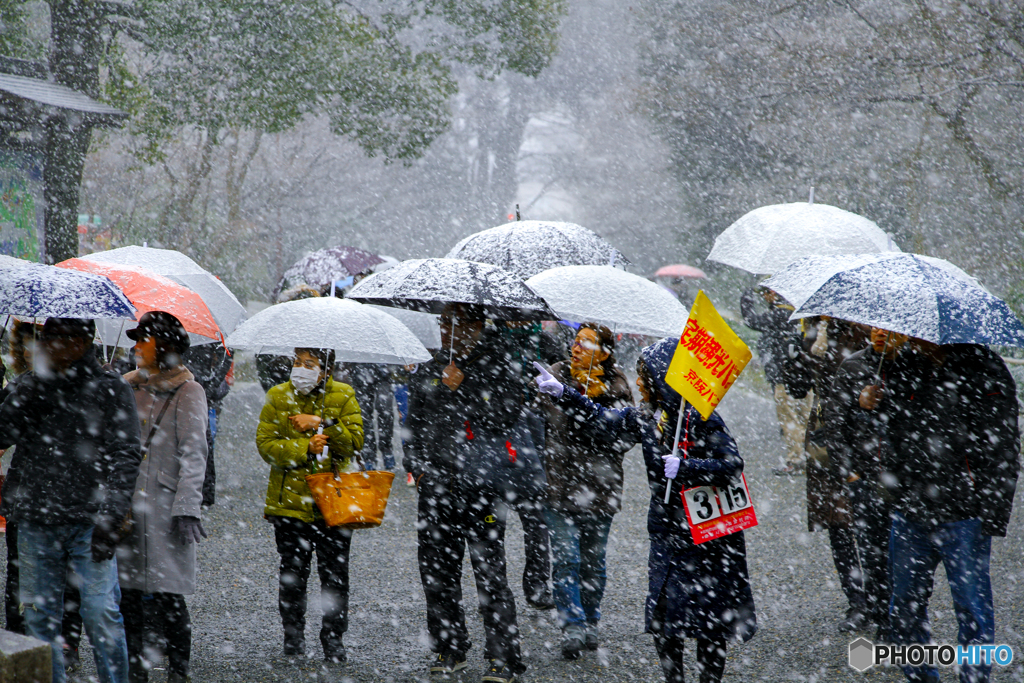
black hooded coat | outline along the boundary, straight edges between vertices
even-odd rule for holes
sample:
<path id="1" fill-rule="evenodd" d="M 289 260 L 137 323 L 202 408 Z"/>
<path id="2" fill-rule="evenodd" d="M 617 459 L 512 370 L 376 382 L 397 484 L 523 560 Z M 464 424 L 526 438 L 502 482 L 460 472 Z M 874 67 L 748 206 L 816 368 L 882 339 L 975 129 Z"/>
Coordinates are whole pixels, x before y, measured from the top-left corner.
<path id="1" fill-rule="evenodd" d="M 573 406 L 577 415 L 610 441 L 630 438 L 641 443 L 650 489 L 648 531 L 650 540 L 649 587 L 645 608 L 646 630 L 651 633 L 656 608 L 661 600 L 666 604 L 665 623 L 655 625 L 663 636 L 698 638 L 709 640 L 748 640 L 757 632 L 756 616 L 747 567 L 744 535 L 742 531 L 695 545 L 686 516 L 681 490 L 703 485 L 725 486 L 743 473 L 743 461 L 722 418 L 715 412 L 705 422 L 695 408 L 686 403 L 682 421 L 689 427 L 682 436 L 690 444 L 675 481 L 665 479 L 663 455 L 672 453 L 671 443 L 683 398 L 663 381 L 679 340 L 669 337 L 643 349 L 641 353 L 659 397 L 659 406 L 664 412 L 664 431 L 648 413 L 632 406 L 616 410 L 601 407 L 567 386 L 559 402 Z M 664 504 L 666 483 L 674 488 L 668 503 Z"/>

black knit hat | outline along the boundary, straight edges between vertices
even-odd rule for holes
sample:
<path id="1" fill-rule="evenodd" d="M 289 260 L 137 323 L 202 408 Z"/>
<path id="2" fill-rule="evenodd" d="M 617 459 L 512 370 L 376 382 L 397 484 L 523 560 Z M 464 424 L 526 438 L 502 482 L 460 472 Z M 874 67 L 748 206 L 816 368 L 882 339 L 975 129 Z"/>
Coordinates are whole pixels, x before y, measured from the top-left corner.
<path id="1" fill-rule="evenodd" d="M 150 336 L 163 341 L 170 343 L 178 354 L 184 353 L 190 347 L 190 342 L 188 334 L 181 323 L 175 316 L 163 311 L 150 311 L 143 315 L 136 328 L 125 333 L 128 338 L 134 341 Z"/>

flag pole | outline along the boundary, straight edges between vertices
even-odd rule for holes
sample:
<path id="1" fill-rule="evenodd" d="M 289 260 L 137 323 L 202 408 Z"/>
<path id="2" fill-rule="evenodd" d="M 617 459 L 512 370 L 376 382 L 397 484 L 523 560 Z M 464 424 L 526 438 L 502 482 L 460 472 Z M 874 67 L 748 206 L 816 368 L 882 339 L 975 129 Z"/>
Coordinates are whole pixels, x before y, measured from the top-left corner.
<path id="1" fill-rule="evenodd" d="M 680 405 L 679 414 L 675 431 L 675 436 L 673 443 L 672 456 L 677 458 L 679 439 L 683 421 L 683 413 L 685 409 L 685 403 L 681 398 Z M 675 478 L 667 480 L 665 496 L 663 502 L 667 504 L 670 497 L 674 479 Z"/>

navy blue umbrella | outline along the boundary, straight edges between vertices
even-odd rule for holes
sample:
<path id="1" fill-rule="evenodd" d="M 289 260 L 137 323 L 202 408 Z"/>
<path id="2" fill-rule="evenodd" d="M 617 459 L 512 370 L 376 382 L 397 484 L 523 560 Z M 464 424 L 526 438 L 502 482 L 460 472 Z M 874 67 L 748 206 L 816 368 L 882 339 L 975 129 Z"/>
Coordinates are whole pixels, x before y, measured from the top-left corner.
<path id="1" fill-rule="evenodd" d="M 63 317 L 99 319 L 135 319 L 135 308 L 119 288 L 109 279 L 103 276 L 34 263 L 13 264 L 11 260 L 5 260 L 0 266 L 0 315 L 12 315 L 31 318 Z"/>
<path id="2" fill-rule="evenodd" d="M 792 317 L 797 318 L 824 315 L 885 329 L 940 344 L 975 343 L 1024 347 L 1024 327 L 1005 302 L 983 289 L 950 264 L 912 254 L 894 254 L 866 264 L 861 262 L 831 275 L 797 308 Z M 785 269 L 808 269 L 811 259 L 797 262 Z"/>

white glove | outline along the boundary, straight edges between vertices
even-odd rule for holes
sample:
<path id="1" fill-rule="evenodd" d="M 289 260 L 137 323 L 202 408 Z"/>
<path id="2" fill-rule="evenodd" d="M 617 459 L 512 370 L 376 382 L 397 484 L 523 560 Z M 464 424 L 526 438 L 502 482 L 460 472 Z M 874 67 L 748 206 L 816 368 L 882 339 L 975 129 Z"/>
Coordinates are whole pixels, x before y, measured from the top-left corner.
<path id="1" fill-rule="evenodd" d="M 555 398 L 560 398 L 564 391 L 564 386 L 542 365 L 534 360 L 533 364 L 540 374 L 534 379 L 540 392 L 551 395 Z"/>
<path id="2" fill-rule="evenodd" d="M 677 456 L 669 455 L 663 455 L 662 458 L 664 462 L 664 473 L 667 479 L 675 479 L 679 471 L 681 459 Z"/>

